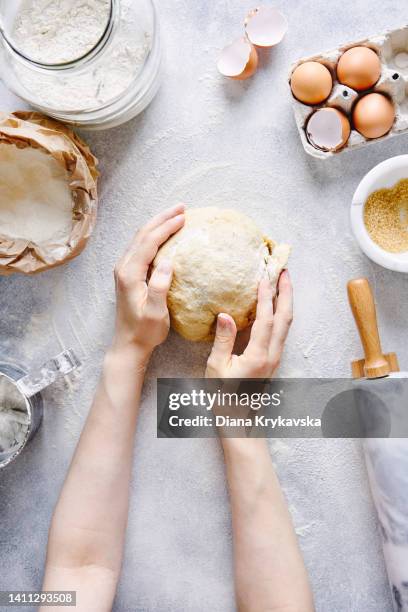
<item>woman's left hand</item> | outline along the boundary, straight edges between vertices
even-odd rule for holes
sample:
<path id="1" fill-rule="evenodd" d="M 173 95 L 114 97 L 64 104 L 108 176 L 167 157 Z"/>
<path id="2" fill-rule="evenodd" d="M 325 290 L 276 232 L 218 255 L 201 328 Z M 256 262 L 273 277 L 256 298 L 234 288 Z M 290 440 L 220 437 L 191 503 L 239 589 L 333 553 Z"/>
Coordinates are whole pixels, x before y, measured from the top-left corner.
<path id="1" fill-rule="evenodd" d="M 178 204 L 151 219 L 136 235 L 128 250 L 115 268 L 115 273 L 117 304 L 116 326 L 114 343 L 115 347 L 135 347 L 142 359 L 148 359 L 153 350 L 167 338 L 170 322 L 167 306 L 167 296 L 172 280 L 172 262 L 167 260 L 162 260 L 147 281 L 149 269 L 161 245 L 184 225 L 184 204 Z"/>

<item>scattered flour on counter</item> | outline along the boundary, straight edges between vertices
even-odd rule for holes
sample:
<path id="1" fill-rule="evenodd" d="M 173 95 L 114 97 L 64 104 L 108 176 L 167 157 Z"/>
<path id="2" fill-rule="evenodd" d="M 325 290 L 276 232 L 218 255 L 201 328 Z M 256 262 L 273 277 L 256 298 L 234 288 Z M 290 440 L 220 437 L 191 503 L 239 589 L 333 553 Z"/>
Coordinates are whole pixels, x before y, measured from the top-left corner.
<path id="1" fill-rule="evenodd" d="M 23 443 L 29 424 L 29 419 L 24 398 L 12 382 L 6 377 L 0 374 L 0 452 L 5 452 L 9 451 L 15 447 L 17 448 Z"/>
<path id="2" fill-rule="evenodd" d="M 14 41 L 16 45 L 27 57 L 41 63 L 65 63 L 83 56 L 95 46 L 102 36 L 106 28 L 110 14 L 110 0 L 24 0 L 17 14 L 14 26 Z"/>
<path id="3" fill-rule="evenodd" d="M 24 239 L 39 244 L 47 242 L 64 243 L 68 240 L 72 229 L 73 201 L 72 194 L 68 182 L 68 174 L 64 167 L 60 164 L 50 155 L 38 149 L 30 148 L 21 149 L 12 144 L 0 144 L 0 235 L 15 239 Z"/>
<path id="4" fill-rule="evenodd" d="M 295 533 L 300 537 L 305 537 L 310 534 L 315 524 L 314 520 L 313 522 L 303 525 L 299 526 L 295 528 Z"/>

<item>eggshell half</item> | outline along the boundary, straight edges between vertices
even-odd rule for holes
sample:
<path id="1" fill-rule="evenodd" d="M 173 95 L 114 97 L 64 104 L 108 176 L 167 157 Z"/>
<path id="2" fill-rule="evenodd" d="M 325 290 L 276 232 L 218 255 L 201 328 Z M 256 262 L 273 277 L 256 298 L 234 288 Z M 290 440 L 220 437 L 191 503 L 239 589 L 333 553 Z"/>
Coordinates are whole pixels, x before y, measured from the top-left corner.
<path id="1" fill-rule="evenodd" d="M 266 6 L 261 6 L 251 11 L 248 15 L 244 23 L 247 36 L 251 43 L 257 46 L 268 48 L 276 45 L 281 42 L 287 31 L 288 27 L 288 23 L 286 17 L 279 11 L 275 8 Z"/>
<path id="2" fill-rule="evenodd" d="M 255 73 L 258 65 L 258 55 L 256 49 L 246 37 L 241 37 L 232 43 L 224 48 L 221 53 L 217 63 L 217 68 L 222 75 L 233 79 L 242 80 L 247 79 Z"/>
<path id="3" fill-rule="evenodd" d="M 347 142 L 349 138 L 351 130 L 350 122 L 344 113 L 335 108 L 324 108 L 316 111 L 310 118 L 306 127 L 306 133 L 309 141 L 315 148 L 326 151 L 336 151 L 343 147 Z"/>

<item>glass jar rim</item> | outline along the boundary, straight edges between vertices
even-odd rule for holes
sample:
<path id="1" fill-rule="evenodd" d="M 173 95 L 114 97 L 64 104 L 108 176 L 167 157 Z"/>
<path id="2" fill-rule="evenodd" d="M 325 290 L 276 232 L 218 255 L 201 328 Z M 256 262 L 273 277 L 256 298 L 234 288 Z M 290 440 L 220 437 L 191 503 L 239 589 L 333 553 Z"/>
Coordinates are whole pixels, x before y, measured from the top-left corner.
<path id="1" fill-rule="evenodd" d="M 109 0 L 110 4 L 110 8 L 107 17 L 107 23 L 101 35 L 92 47 L 87 51 L 78 57 L 68 61 L 52 63 L 39 61 L 29 56 L 20 49 L 19 49 L 6 30 L 1 14 L 0 15 L 0 35 L 4 42 L 21 60 L 25 61 L 34 66 L 49 70 L 62 70 L 76 67 L 90 60 L 102 50 L 109 40 L 114 24 L 114 18 L 119 8 L 118 0 Z"/>

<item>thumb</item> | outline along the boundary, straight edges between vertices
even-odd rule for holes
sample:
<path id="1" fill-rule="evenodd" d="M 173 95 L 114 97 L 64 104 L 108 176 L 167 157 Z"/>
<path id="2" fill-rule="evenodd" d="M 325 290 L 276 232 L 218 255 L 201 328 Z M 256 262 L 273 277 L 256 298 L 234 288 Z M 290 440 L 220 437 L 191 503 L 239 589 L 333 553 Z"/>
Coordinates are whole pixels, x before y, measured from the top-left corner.
<path id="1" fill-rule="evenodd" d="M 230 361 L 237 333 L 236 325 L 234 319 L 228 314 L 222 313 L 218 315 L 217 322 L 216 333 L 214 342 L 210 357 L 211 361 L 224 365 Z"/>
<path id="2" fill-rule="evenodd" d="M 173 273 L 171 260 L 163 259 L 154 270 L 152 274 L 148 285 L 147 306 L 158 312 L 157 311 L 167 310 L 167 296 L 172 280 L 172 273 Z"/>

